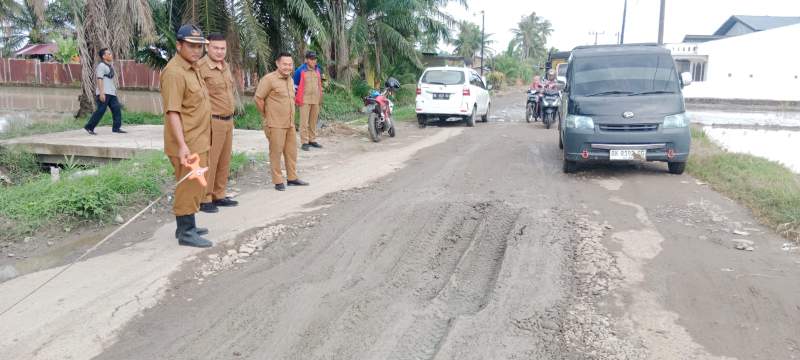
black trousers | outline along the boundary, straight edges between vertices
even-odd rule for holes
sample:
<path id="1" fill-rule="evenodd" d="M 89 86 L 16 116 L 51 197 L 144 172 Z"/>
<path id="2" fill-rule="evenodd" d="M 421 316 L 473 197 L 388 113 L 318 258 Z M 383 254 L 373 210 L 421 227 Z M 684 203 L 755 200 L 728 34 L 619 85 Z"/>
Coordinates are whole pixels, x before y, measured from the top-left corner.
<path id="1" fill-rule="evenodd" d="M 93 131 L 104 115 L 107 108 L 111 109 L 113 121 L 112 127 L 112 131 L 116 131 L 120 130 L 122 124 L 121 105 L 118 100 L 117 96 L 106 94 L 105 96 L 106 100 L 105 103 L 100 101 L 99 96 L 95 95 L 95 99 L 97 106 L 97 108 L 88 121 L 84 128 Z"/>

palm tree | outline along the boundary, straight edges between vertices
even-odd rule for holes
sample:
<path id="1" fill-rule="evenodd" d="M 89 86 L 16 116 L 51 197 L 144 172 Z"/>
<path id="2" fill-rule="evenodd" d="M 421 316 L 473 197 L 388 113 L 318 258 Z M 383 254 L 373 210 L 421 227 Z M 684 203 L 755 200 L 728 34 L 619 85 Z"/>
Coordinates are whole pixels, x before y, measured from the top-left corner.
<path id="1" fill-rule="evenodd" d="M 452 45 L 455 45 L 454 54 L 468 59 L 472 60 L 476 54 L 480 52 L 481 48 L 481 38 L 482 36 L 480 27 L 476 24 L 466 21 L 459 22 L 459 33 L 452 42 Z M 490 45 L 492 45 L 495 41 L 489 38 L 494 34 L 485 34 L 483 44 L 484 51 L 488 54 L 494 53 Z"/>
<path id="2" fill-rule="evenodd" d="M 3 47 L 2 52 L 2 56 L 7 56 L 27 43 L 32 44 L 43 43 L 47 41 L 52 28 L 45 13 L 49 3 L 45 0 L 26 0 L 22 3 L 11 0 L 0 0 L 0 24 L 8 25 L 7 32 L 0 37 Z"/>
<path id="3" fill-rule="evenodd" d="M 545 45 L 548 37 L 552 34 L 552 26 L 549 21 L 538 16 L 534 12 L 529 15 L 522 18 L 518 24 L 517 28 L 512 30 L 514 36 L 512 43 L 516 51 L 523 59 L 534 58 L 540 58 L 546 55 L 546 49 Z"/>

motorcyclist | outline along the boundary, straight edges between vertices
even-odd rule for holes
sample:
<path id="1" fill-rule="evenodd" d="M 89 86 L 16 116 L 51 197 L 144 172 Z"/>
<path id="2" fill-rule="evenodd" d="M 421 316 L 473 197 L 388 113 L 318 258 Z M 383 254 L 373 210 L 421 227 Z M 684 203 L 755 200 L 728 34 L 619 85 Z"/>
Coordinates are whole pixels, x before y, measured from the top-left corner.
<path id="1" fill-rule="evenodd" d="M 551 69 L 547 71 L 546 80 L 544 83 L 543 87 L 546 89 L 558 89 L 558 84 L 556 78 L 556 74 L 554 69 Z"/>
<path id="2" fill-rule="evenodd" d="M 538 90 L 543 88 L 543 85 L 541 81 L 541 77 L 539 75 L 535 75 L 533 78 L 532 84 L 530 86 L 530 90 Z"/>

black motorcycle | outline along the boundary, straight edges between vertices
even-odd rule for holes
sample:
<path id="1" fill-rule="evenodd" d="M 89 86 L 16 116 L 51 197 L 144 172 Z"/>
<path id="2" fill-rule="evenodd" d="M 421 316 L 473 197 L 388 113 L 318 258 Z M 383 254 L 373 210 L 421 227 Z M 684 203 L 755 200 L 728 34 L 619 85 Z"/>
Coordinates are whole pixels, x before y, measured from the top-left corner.
<path id="1" fill-rule="evenodd" d="M 538 121 L 541 109 L 540 110 L 541 90 L 539 89 L 532 89 L 527 91 L 526 114 L 526 121 L 529 123 L 533 121 Z"/>
<path id="2" fill-rule="evenodd" d="M 560 116 L 561 94 L 560 90 L 554 89 L 545 89 L 541 99 L 542 119 L 546 128 L 549 129 L 551 125 L 555 123 Z"/>

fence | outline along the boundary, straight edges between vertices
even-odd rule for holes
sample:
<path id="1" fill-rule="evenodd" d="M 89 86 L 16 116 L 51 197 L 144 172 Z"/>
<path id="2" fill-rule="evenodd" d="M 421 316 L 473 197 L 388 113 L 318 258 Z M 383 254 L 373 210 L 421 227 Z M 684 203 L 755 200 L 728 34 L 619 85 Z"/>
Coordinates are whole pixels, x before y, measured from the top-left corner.
<path id="1" fill-rule="evenodd" d="M 81 64 L 63 64 L 51 62 L 41 62 L 35 59 L 24 59 L 0 58 L 0 84 L 26 85 L 52 87 L 75 87 L 80 86 L 81 78 Z M 132 60 L 113 61 L 119 87 L 123 89 L 134 89 L 159 90 L 159 72 L 143 64 L 137 63 Z"/>
<path id="2" fill-rule="evenodd" d="M 24 59 L 0 58 L 0 85 L 22 85 L 52 87 L 79 87 L 81 80 L 81 64 L 64 64 L 52 62 L 41 62 L 35 59 Z M 119 89 L 159 90 L 160 82 L 159 77 L 160 71 L 153 69 L 146 65 L 130 60 L 119 60 L 113 62 Z M 239 79 L 240 88 L 251 92 L 259 80 L 258 74 L 241 71 L 234 75 Z"/>

